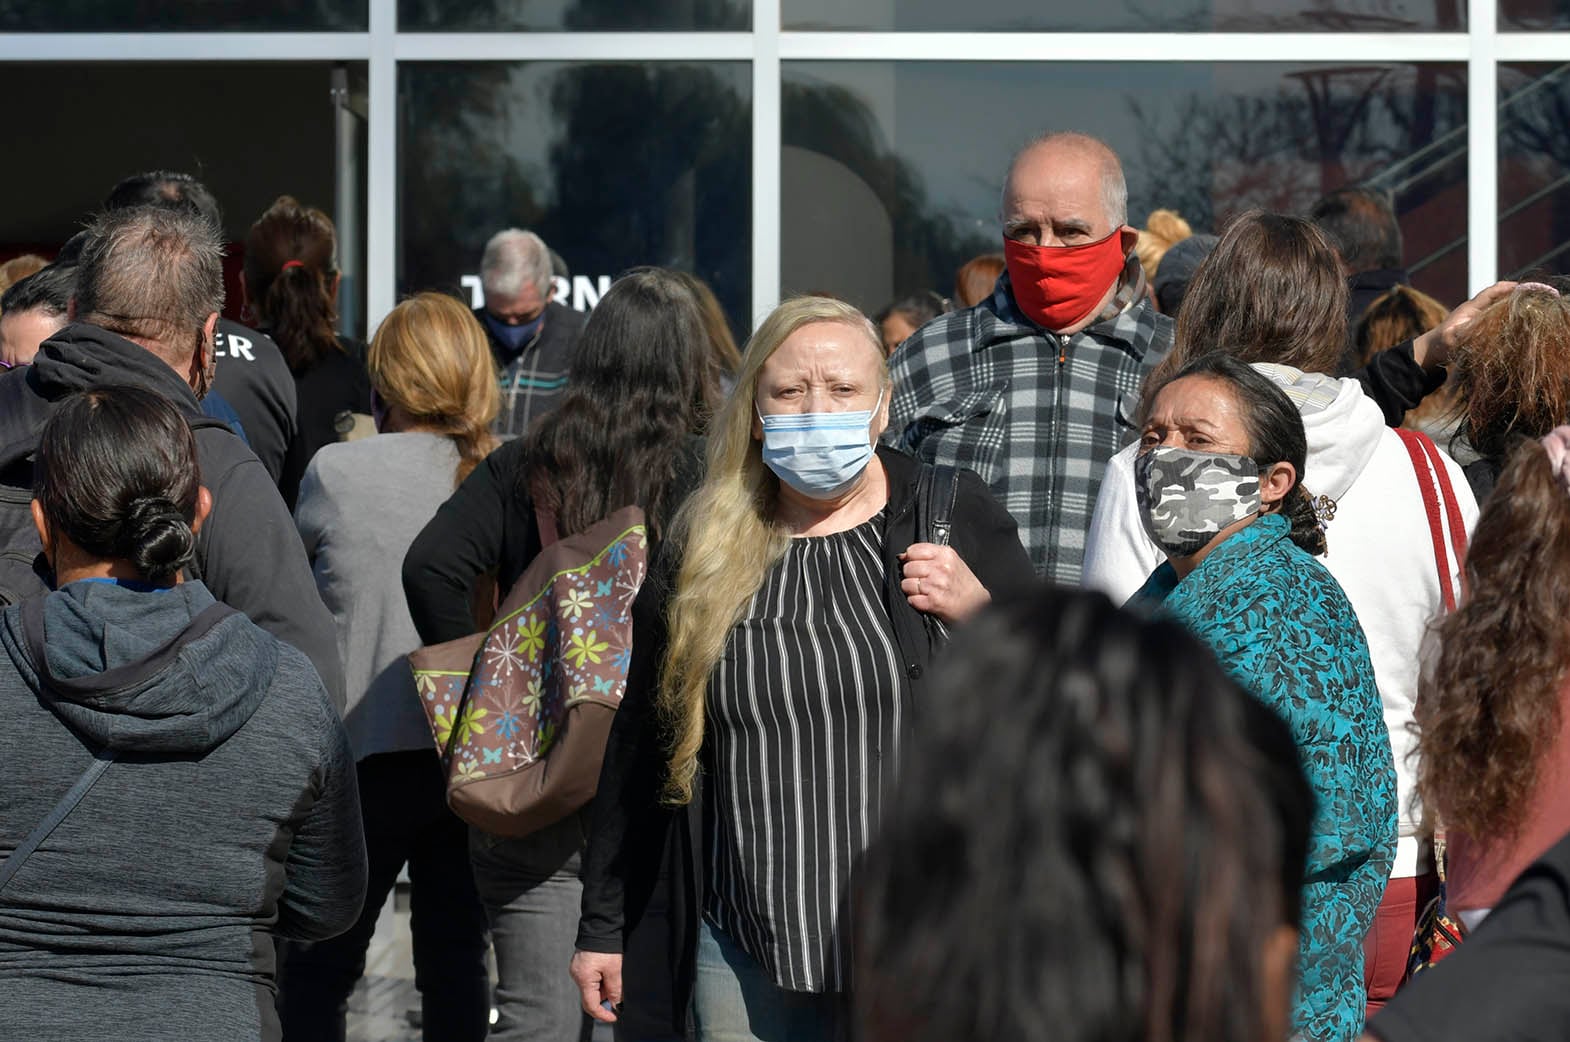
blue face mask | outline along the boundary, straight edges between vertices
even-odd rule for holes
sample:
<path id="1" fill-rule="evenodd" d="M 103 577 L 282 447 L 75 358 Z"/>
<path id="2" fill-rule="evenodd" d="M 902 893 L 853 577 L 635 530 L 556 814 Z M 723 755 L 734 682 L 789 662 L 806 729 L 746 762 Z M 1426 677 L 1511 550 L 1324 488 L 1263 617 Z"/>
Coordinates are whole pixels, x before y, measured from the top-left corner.
<path id="1" fill-rule="evenodd" d="M 762 459 L 780 480 L 805 496 L 816 499 L 833 499 L 853 485 L 866 468 L 873 455 L 869 426 L 884 397 L 881 391 L 877 403 L 869 410 L 846 412 L 763 414 L 758 411 L 763 430 Z"/>
<path id="2" fill-rule="evenodd" d="M 519 352 L 541 331 L 545 318 L 544 310 L 533 321 L 516 325 L 510 325 L 498 319 L 488 311 L 482 311 L 482 316 L 488 328 L 509 352 Z"/>

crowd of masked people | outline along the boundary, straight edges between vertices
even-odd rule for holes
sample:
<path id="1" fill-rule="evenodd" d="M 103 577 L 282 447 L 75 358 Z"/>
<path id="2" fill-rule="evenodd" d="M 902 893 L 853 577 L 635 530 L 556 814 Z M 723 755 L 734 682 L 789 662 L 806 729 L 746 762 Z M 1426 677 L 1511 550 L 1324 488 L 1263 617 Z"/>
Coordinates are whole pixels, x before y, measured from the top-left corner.
<path id="1" fill-rule="evenodd" d="M 952 1042 L 963 1039 L 1382 1042 L 1570 1037 L 1570 675 L 1570 306 L 1555 279 L 1497 283 L 1451 309 L 1410 287 L 1389 198 L 1364 187 L 1332 192 L 1306 216 L 1247 211 L 1207 236 L 1166 210 L 1133 228 L 1119 158 L 1096 138 L 1057 132 L 1027 144 L 1004 171 L 1001 250 L 961 267 L 951 297 L 916 292 L 871 317 L 828 295 L 784 300 L 739 349 L 712 291 L 693 275 L 650 266 L 623 274 L 586 318 L 552 298 L 562 261 L 531 231 L 499 231 L 480 257 L 483 307 L 427 291 L 400 302 L 363 346 L 339 335 L 335 229 L 323 212 L 281 196 L 244 237 L 241 323 L 226 320 L 218 203 L 197 179 L 163 170 L 126 178 L 58 256 L 0 269 L 0 759 L 0 1037 L 341 1040 L 380 912 L 406 874 L 421 1031 L 431 1042 L 619 1040 Z M 422 655 L 467 648 L 460 669 L 421 667 Z"/>

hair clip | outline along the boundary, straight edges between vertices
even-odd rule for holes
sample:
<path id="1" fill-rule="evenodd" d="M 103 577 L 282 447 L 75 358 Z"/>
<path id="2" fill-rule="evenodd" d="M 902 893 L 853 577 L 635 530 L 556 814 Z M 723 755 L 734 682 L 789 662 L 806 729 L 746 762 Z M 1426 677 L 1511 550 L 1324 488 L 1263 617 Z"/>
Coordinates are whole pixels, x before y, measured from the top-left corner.
<path id="1" fill-rule="evenodd" d="M 1320 495 L 1310 499 L 1316 520 L 1322 530 L 1327 528 L 1329 523 L 1334 520 L 1337 509 L 1337 501 L 1326 495 Z"/>

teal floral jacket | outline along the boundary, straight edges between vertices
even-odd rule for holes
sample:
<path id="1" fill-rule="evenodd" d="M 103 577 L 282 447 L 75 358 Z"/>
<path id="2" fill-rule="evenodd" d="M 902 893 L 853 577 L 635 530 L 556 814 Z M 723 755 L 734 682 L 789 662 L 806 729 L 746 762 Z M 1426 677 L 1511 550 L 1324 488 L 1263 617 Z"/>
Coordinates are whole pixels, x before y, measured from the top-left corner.
<path id="1" fill-rule="evenodd" d="M 1288 521 L 1268 514 L 1218 545 L 1188 577 L 1179 582 L 1170 564 L 1161 565 L 1129 603 L 1159 604 L 1159 612 L 1180 621 L 1211 646 L 1226 671 L 1280 714 L 1291 725 L 1317 802 L 1304 891 L 1299 984 L 1293 1016 L 1294 1032 L 1310 1042 L 1353 1042 L 1362 1030 L 1364 1017 L 1363 941 L 1372 924 L 1390 872 L 1397 840 L 1397 793 L 1392 752 L 1364 634 L 1345 594 L 1328 570 L 1288 539 Z"/>

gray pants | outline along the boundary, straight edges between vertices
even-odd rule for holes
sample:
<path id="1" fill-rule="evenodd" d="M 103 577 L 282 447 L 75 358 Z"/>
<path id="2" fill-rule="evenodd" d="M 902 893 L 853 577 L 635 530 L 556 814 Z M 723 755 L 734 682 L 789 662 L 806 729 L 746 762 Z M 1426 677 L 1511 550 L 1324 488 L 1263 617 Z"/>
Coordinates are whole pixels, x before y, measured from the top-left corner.
<path id="1" fill-rule="evenodd" d="M 470 852 L 477 889 L 489 921 L 499 980 L 495 996 L 499 1017 L 486 1038 L 500 1042 L 589 1042 L 592 1021 L 582 1012 L 578 990 L 568 972 L 574 950 L 582 890 L 579 878 L 580 859 L 586 836 L 587 812 L 581 812 L 530 836 L 519 839 L 497 837 L 471 828 Z"/>

